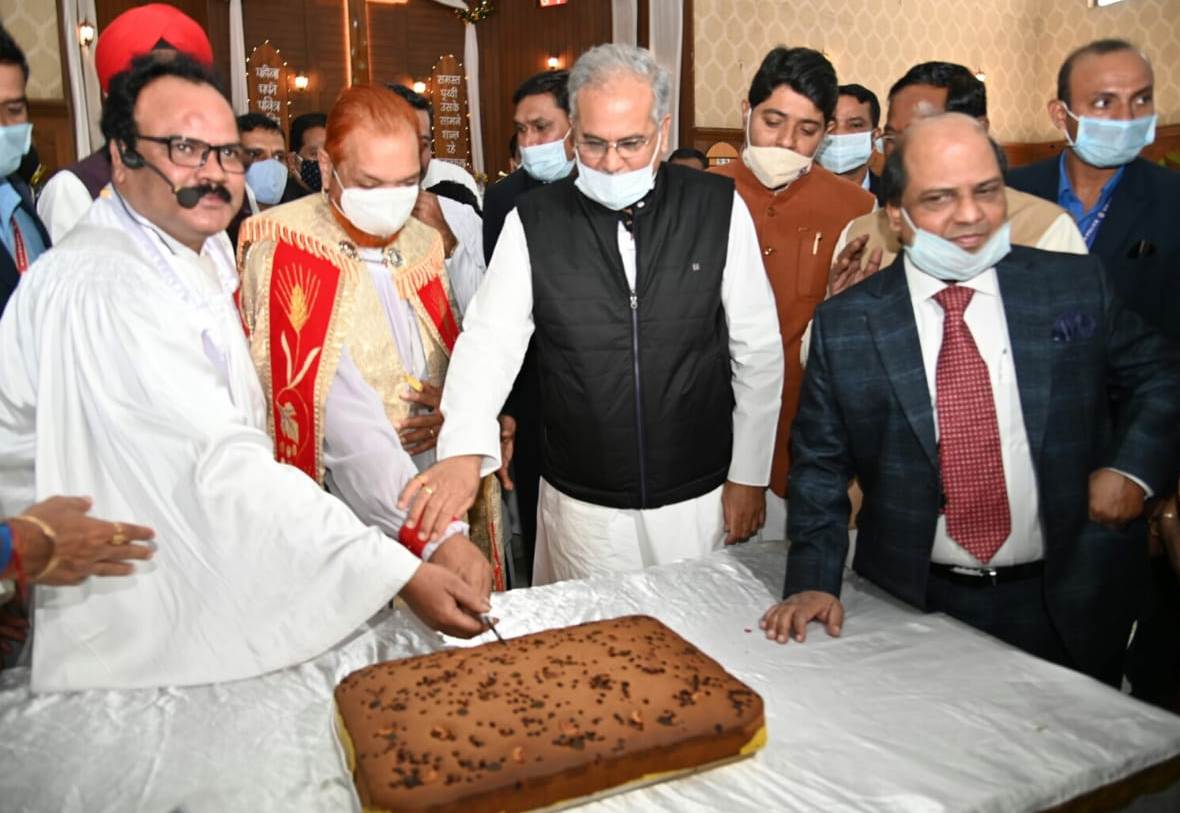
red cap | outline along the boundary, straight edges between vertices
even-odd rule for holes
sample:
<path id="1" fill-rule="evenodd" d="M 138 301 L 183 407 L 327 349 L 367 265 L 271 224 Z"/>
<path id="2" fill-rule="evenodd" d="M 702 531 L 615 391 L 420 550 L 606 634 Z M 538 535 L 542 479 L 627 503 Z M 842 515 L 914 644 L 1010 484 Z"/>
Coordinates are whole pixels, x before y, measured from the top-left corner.
<path id="1" fill-rule="evenodd" d="M 108 92 L 110 80 L 117 74 L 129 69 L 134 58 L 149 53 L 163 40 L 174 49 L 193 58 L 208 68 L 213 64 L 212 48 L 207 35 L 198 23 L 174 7 L 163 3 L 151 3 L 130 9 L 116 17 L 99 35 L 95 51 L 95 62 L 101 88 L 104 94 Z"/>

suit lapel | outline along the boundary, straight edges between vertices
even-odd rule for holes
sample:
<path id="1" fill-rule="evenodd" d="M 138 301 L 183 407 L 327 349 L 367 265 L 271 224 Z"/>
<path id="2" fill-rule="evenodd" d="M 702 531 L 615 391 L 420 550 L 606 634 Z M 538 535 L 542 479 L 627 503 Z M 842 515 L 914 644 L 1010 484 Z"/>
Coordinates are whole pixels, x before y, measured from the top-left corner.
<path id="1" fill-rule="evenodd" d="M 1141 159 L 1137 159 L 1126 166 L 1124 173 L 1112 196 L 1109 209 L 1095 239 L 1091 252 L 1099 256 L 1117 258 L 1123 255 L 1136 224 L 1142 222 L 1146 215 L 1150 202 L 1140 169 L 1139 163 Z"/>
<path id="2" fill-rule="evenodd" d="M 1024 261 L 1010 255 L 997 265 L 996 271 L 1007 324 L 1027 437 L 1034 461 L 1039 462 L 1046 428 L 1051 390 L 1052 360 L 1051 344 L 1052 306 L 1037 283 L 1037 273 Z"/>
<path id="3" fill-rule="evenodd" d="M 933 413 L 909 290 L 905 281 L 903 255 L 899 255 L 891 266 L 877 275 L 876 280 L 880 305 L 869 316 L 871 334 L 895 394 L 910 425 L 933 466 L 938 470 L 939 464 L 935 437 Z"/>

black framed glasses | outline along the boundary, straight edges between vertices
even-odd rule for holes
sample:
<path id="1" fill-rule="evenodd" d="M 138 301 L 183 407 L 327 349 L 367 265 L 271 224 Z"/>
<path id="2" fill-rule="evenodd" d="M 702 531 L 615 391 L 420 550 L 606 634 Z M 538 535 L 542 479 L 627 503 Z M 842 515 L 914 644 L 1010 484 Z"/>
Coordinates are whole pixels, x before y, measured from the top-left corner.
<path id="1" fill-rule="evenodd" d="M 179 136 L 162 137 L 142 135 L 138 135 L 137 139 L 167 145 L 169 160 L 180 167 L 197 168 L 204 166 L 210 154 L 215 154 L 221 168 L 228 173 L 241 174 L 246 172 L 247 152 L 240 143 L 213 145 L 200 140 Z"/>

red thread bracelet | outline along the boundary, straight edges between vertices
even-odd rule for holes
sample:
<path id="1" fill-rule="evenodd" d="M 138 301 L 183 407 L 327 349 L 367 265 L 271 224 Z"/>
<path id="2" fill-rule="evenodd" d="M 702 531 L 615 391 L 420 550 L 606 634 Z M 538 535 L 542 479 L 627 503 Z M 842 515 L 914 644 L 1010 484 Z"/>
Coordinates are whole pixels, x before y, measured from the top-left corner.
<path id="1" fill-rule="evenodd" d="M 398 532 L 398 541 L 413 554 L 420 558 L 427 545 L 427 541 L 421 539 L 417 530 L 404 524 Z"/>

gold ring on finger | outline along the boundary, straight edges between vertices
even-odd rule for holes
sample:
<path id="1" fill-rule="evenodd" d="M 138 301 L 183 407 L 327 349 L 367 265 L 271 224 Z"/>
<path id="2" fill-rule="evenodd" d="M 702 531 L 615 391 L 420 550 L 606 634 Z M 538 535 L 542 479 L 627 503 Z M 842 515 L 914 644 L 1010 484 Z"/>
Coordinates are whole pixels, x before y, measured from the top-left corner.
<path id="1" fill-rule="evenodd" d="M 428 495 L 432 495 L 435 491 L 434 487 L 427 485 L 422 485 L 422 491 Z"/>
<path id="2" fill-rule="evenodd" d="M 128 544 L 128 539 L 121 524 L 116 522 L 114 525 L 115 530 L 111 540 L 110 544 L 114 546 L 122 546 Z"/>

